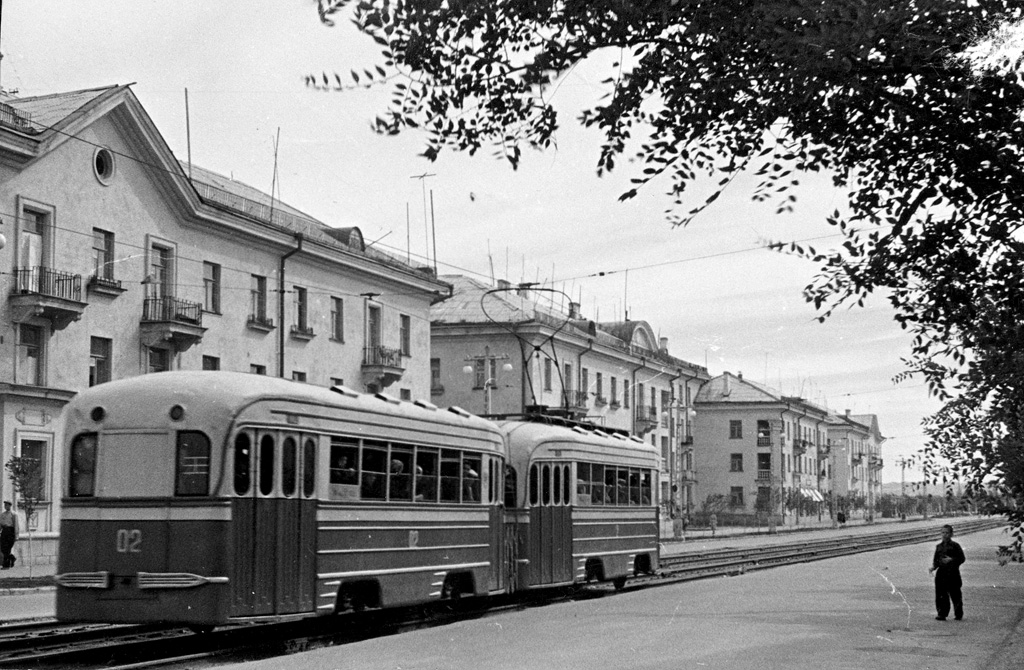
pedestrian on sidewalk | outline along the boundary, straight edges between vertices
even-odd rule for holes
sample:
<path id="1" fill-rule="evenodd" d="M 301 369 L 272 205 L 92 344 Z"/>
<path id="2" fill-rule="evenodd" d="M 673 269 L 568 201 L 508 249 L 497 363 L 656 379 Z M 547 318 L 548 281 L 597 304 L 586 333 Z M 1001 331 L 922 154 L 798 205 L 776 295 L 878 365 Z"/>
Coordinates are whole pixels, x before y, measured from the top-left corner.
<path id="1" fill-rule="evenodd" d="M 929 572 L 935 572 L 935 586 L 937 615 L 936 620 L 945 621 L 949 613 L 951 600 L 955 620 L 963 619 L 962 586 L 962 581 L 959 568 L 966 560 L 961 546 L 956 542 L 952 540 L 953 532 L 952 526 L 947 524 L 942 527 L 942 540 L 937 544 L 933 558 L 933 564 Z"/>
<path id="2" fill-rule="evenodd" d="M 716 533 L 717 523 L 717 516 L 715 513 L 711 513 L 709 519 L 709 524 L 712 536 L 714 537 Z"/>
<path id="3" fill-rule="evenodd" d="M 12 552 L 14 544 L 18 538 L 18 522 L 17 517 L 12 511 L 12 503 L 9 501 L 4 501 L 4 510 L 0 515 L 0 553 L 2 553 L 2 569 L 8 569 L 14 566 L 15 558 Z"/>

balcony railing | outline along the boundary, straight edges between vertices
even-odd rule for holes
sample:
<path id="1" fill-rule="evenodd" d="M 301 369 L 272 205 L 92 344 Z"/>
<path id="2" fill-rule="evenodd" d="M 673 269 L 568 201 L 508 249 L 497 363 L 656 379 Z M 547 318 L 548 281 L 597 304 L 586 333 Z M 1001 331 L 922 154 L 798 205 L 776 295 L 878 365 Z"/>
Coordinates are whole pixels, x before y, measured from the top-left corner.
<path id="1" fill-rule="evenodd" d="M 202 326 L 202 304 L 168 296 L 148 298 L 144 299 L 143 322 L 179 322 L 193 325 Z"/>
<path id="2" fill-rule="evenodd" d="M 379 345 L 375 346 L 369 346 L 364 348 L 364 353 L 363 366 L 380 366 L 398 368 L 402 368 L 402 356 L 400 350 Z"/>
<path id="3" fill-rule="evenodd" d="M 772 441 L 770 436 L 760 436 L 760 434 L 757 438 L 757 446 L 761 447 L 765 447 L 772 446 Z"/>
<path id="4" fill-rule="evenodd" d="M 585 391 L 578 391 L 568 390 L 563 392 L 564 403 L 569 407 L 574 408 L 587 409 L 589 406 L 589 394 Z"/>
<path id="5" fill-rule="evenodd" d="M 273 319 L 264 314 L 249 314 L 247 321 L 247 325 L 251 328 L 268 331 L 274 329 L 275 325 Z"/>
<path id="6" fill-rule="evenodd" d="M 758 469 L 756 476 L 756 480 L 760 482 L 767 482 L 771 480 L 771 470 L 767 469 Z"/>
<path id="7" fill-rule="evenodd" d="M 43 266 L 14 268 L 14 287 L 12 293 L 19 294 L 37 294 L 51 297 L 81 302 L 82 293 L 82 279 L 80 275 L 57 271 Z"/>
<path id="8" fill-rule="evenodd" d="M 307 325 L 293 324 L 290 327 L 290 335 L 294 338 L 302 340 L 309 340 L 316 336 L 312 326 Z"/>

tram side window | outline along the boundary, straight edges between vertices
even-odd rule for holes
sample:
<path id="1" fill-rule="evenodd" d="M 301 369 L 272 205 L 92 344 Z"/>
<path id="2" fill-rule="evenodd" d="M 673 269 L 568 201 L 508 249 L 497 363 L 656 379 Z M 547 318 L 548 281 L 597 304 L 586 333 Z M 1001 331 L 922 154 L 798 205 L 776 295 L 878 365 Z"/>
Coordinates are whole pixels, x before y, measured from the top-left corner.
<path id="1" fill-rule="evenodd" d="M 539 466 L 533 465 L 530 470 L 529 489 L 529 502 L 531 506 L 536 506 L 539 501 Z"/>
<path id="2" fill-rule="evenodd" d="M 441 455 L 440 486 L 440 497 L 442 502 L 459 502 L 460 498 L 460 452 L 452 450 L 442 450 Z"/>
<path id="3" fill-rule="evenodd" d="M 97 443 L 97 435 L 92 433 L 77 435 L 72 444 L 71 451 L 69 486 L 69 496 L 74 497 L 90 497 L 95 495 L 95 474 Z"/>
<path id="4" fill-rule="evenodd" d="M 418 502 L 438 502 L 438 480 L 439 452 L 435 449 L 418 448 L 416 452 L 415 489 L 414 500 Z"/>
<path id="5" fill-rule="evenodd" d="M 571 481 L 571 469 L 569 465 L 566 464 L 561 466 L 562 472 L 563 489 L 562 500 L 565 505 L 570 505 L 572 502 L 571 494 L 572 490 Z"/>
<path id="6" fill-rule="evenodd" d="M 315 492 L 315 484 L 316 444 L 315 440 L 311 438 L 307 438 L 303 444 L 303 497 L 308 498 L 313 496 Z"/>
<path id="7" fill-rule="evenodd" d="M 591 504 L 598 505 L 606 504 L 605 465 L 593 464 L 591 467 Z"/>
<path id="8" fill-rule="evenodd" d="M 246 433 L 239 433 L 235 439 L 233 464 L 234 476 L 234 490 L 237 495 L 243 495 L 249 492 L 251 481 L 251 441 L 250 436 Z"/>
<path id="9" fill-rule="evenodd" d="M 618 500 L 619 488 L 616 475 L 617 475 L 616 468 L 609 466 L 605 466 L 605 504 L 612 505 L 618 504 Z"/>
<path id="10" fill-rule="evenodd" d="M 206 435 L 200 432 L 192 431 L 182 431 L 177 434 L 175 496 L 204 496 L 209 494 L 210 460 L 210 442 Z"/>
<path id="11" fill-rule="evenodd" d="M 282 443 L 282 494 L 286 497 L 292 497 L 295 495 L 297 486 L 297 462 L 298 452 L 297 443 L 294 437 L 288 435 Z"/>
<path id="12" fill-rule="evenodd" d="M 329 483 L 336 484 L 354 485 L 358 483 L 357 468 L 359 448 L 356 440 L 341 438 L 331 438 Z"/>
<path id="13" fill-rule="evenodd" d="M 479 456 L 464 454 L 462 468 L 462 502 L 480 502 L 481 482 L 480 483 L 481 460 Z"/>
<path id="14" fill-rule="evenodd" d="M 504 476 L 504 504 L 506 508 L 513 509 L 517 507 L 517 471 L 511 466 L 506 466 Z"/>
<path id="15" fill-rule="evenodd" d="M 646 505 L 650 505 L 652 502 L 652 474 L 650 470 L 644 470 L 641 474 L 641 481 L 640 485 L 641 493 L 641 504 Z"/>
<path id="16" fill-rule="evenodd" d="M 591 465 L 588 463 L 577 463 L 577 503 L 580 505 L 591 505 L 591 483 L 590 479 Z"/>
<path id="17" fill-rule="evenodd" d="M 547 506 L 551 504 L 551 480 L 550 465 L 545 464 L 541 466 L 541 503 L 543 506 Z"/>
<path id="18" fill-rule="evenodd" d="M 562 472 L 561 466 L 555 465 L 552 466 L 553 484 L 553 498 L 552 503 L 555 505 L 560 505 L 562 501 L 562 485 L 561 487 L 562 480 L 561 476 Z"/>
<path id="19" fill-rule="evenodd" d="M 260 441 L 259 456 L 259 492 L 263 495 L 268 496 L 273 493 L 274 485 L 275 463 L 275 441 L 273 436 L 268 434 L 261 437 Z"/>
<path id="20" fill-rule="evenodd" d="M 634 469 L 630 469 L 628 474 L 629 490 L 629 505 L 640 505 L 640 474 L 638 470 Z"/>
<path id="21" fill-rule="evenodd" d="M 366 441 L 363 450 L 361 468 L 362 481 L 361 490 L 361 497 L 365 499 L 384 500 L 386 491 L 385 489 L 387 457 L 387 445 L 383 443 Z"/>
<path id="22" fill-rule="evenodd" d="M 413 455 L 411 446 L 392 445 L 389 469 L 389 499 L 395 501 L 408 501 L 412 499 L 411 476 Z"/>

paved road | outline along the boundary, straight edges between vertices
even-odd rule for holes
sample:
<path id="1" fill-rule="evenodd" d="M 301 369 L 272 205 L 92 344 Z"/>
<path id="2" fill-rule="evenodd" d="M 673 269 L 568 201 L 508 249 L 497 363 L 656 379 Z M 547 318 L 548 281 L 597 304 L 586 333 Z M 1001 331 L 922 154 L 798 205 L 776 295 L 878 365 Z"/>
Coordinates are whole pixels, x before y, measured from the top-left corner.
<path id="1" fill-rule="evenodd" d="M 317 669 L 460 670 L 633 668 L 640 670 L 698 668 L 741 670 L 862 670 L 866 668 L 1016 670 L 1024 666 L 1024 564 L 997 565 L 994 547 L 1007 541 L 1001 529 L 958 537 L 969 560 L 963 567 L 966 617 L 962 622 L 934 620 L 933 587 L 928 570 L 933 542 L 730 577 L 630 592 L 593 601 L 560 604 L 275 659 L 229 666 L 240 670 Z"/>

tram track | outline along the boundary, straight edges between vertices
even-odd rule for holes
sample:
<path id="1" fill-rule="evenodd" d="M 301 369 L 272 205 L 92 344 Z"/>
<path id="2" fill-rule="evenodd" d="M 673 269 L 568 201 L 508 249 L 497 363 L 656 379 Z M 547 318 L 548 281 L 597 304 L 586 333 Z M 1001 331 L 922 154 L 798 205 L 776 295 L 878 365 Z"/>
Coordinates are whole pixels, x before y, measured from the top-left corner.
<path id="1" fill-rule="evenodd" d="M 428 606 L 369 611 L 270 624 L 244 624 L 222 627 L 205 634 L 195 634 L 184 627 L 80 624 L 61 624 L 50 620 L 0 628 L 0 668 L 119 668 L 123 669 L 193 667 L 200 661 L 212 666 L 222 662 L 235 662 L 274 657 L 325 646 L 338 646 L 471 619 L 577 599 L 588 599 L 610 595 L 615 589 L 607 582 L 574 589 L 556 588 L 493 598 L 471 598 Z M 754 571 L 925 542 L 935 537 L 936 525 L 903 530 L 888 530 L 812 540 L 804 537 L 750 548 L 724 548 L 664 556 L 658 574 L 631 578 L 624 590 L 628 591 L 720 576 L 734 576 Z M 1005 522 L 990 519 L 957 522 L 958 535 L 1000 527 Z"/>

